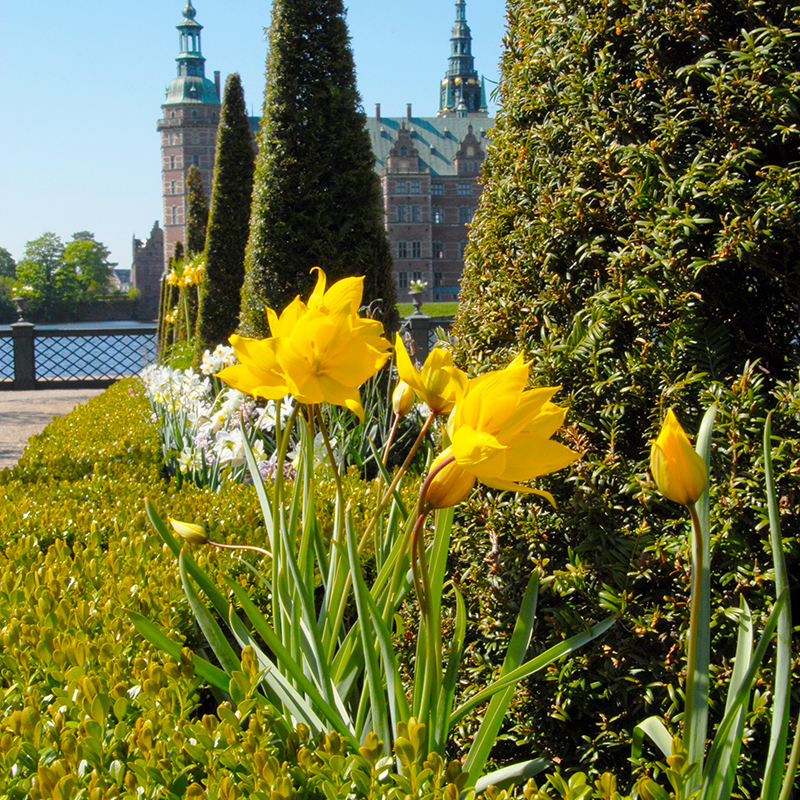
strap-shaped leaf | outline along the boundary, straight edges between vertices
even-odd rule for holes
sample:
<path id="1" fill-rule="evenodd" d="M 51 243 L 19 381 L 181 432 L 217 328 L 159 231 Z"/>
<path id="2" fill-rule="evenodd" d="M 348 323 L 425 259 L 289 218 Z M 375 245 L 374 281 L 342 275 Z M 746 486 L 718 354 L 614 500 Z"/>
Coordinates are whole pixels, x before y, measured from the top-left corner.
<path id="1" fill-rule="evenodd" d="M 457 587 L 453 584 L 453 589 L 456 601 L 456 616 L 449 651 L 446 670 L 441 689 L 442 696 L 438 706 L 441 710 L 437 721 L 437 729 L 434 730 L 433 741 L 437 743 L 445 743 L 449 732 L 448 726 L 453 706 L 459 670 L 461 663 L 466 632 L 467 616 L 463 597 Z"/>
<path id="2" fill-rule="evenodd" d="M 637 761 L 641 758 L 643 738 L 646 734 L 659 749 L 665 758 L 669 758 L 672 754 L 672 737 L 661 719 L 655 716 L 651 716 L 635 727 L 633 732 L 632 743 L 632 752 L 631 757 L 633 761 Z"/>
<path id="3" fill-rule="evenodd" d="M 348 510 L 345 519 L 346 541 L 358 618 L 358 623 L 361 633 L 361 639 L 364 644 L 365 672 L 371 707 L 370 709 L 374 732 L 385 742 L 391 742 L 392 738 L 386 704 L 386 689 L 381 674 L 377 656 L 373 644 L 377 636 L 370 613 L 366 597 L 368 593 L 361 569 L 357 551 L 357 545 L 352 525 L 352 516 Z"/>
<path id="4" fill-rule="evenodd" d="M 545 759 L 535 759 L 515 764 L 496 770 L 481 777 L 475 784 L 475 794 L 481 794 L 490 786 L 495 786 L 499 788 L 504 788 L 511 785 L 523 783 L 541 772 L 552 763 Z"/>
<path id="5" fill-rule="evenodd" d="M 778 619 L 776 658 L 773 686 L 773 694 L 771 728 L 761 795 L 764 800 L 775 800 L 780 791 L 786 757 L 790 710 L 790 698 L 792 631 L 791 604 L 787 602 Z M 772 456 L 771 411 L 766 419 L 763 442 L 766 496 L 767 500 L 771 547 L 773 559 L 776 597 L 787 590 L 788 582 L 781 531 L 779 510 L 773 471 Z"/>
<path id="6" fill-rule="evenodd" d="M 449 728 L 455 727 L 471 710 L 492 697 L 496 692 L 512 686 L 522 679 L 547 666 L 554 661 L 570 653 L 596 638 L 609 629 L 615 622 L 614 618 L 610 617 L 586 630 L 554 646 L 506 675 L 501 677 L 484 689 L 474 695 L 455 710 L 451 716 Z"/>
<path id="7" fill-rule="evenodd" d="M 463 767 L 470 774 L 466 786 L 473 786 L 482 773 L 492 747 L 495 742 L 516 686 L 516 681 L 508 687 L 495 692 L 485 713 L 478 731 L 474 738 Z M 538 573 L 534 571 L 530 576 L 499 676 L 500 680 L 517 670 L 523 663 L 534 627 L 539 585 Z"/>
<path id="8" fill-rule="evenodd" d="M 206 596 L 219 615 L 224 618 L 227 612 L 227 602 L 217 588 L 195 561 L 192 556 L 183 551 L 182 545 L 178 542 L 160 517 L 153 504 L 149 500 L 145 501 L 147 515 L 151 523 L 160 537 L 178 559 L 183 554 L 186 569 Z"/>
<path id="9" fill-rule="evenodd" d="M 139 613 L 128 610 L 129 617 L 140 634 L 152 644 L 176 660 L 180 661 L 182 648 L 180 644 L 169 639 L 164 632 L 148 619 Z M 229 685 L 229 676 L 222 670 L 196 654 L 193 654 L 193 663 L 196 674 L 220 691 L 227 693 Z"/>
<path id="10" fill-rule="evenodd" d="M 788 592 L 784 591 L 778 599 L 768 619 L 749 665 L 729 710 L 725 715 L 718 729 L 708 753 L 703 772 L 703 780 L 702 797 L 709 797 L 712 786 L 720 781 L 719 774 L 722 770 L 721 765 L 728 752 L 726 745 L 730 731 L 736 721 L 739 709 L 747 705 L 755 678 L 768 646 L 777 626 L 778 617 L 788 598 Z"/>
<path id="11" fill-rule="evenodd" d="M 349 739 L 355 741 L 348 717 L 326 701 L 318 687 L 305 673 L 302 665 L 295 660 L 255 604 L 245 589 L 232 579 L 225 577 L 228 585 L 257 633 L 272 652 L 280 665 L 310 699 L 320 711 L 330 727 Z M 247 634 L 250 643 L 257 647 L 251 637 Z M 238 634 L 247 633 L 243 628 Z"/>
<path id="12" fill-rule="evenodd" d="M 259 470 L 249 439 L 246 433 L 246 427 L 243 423 L 241 426 L 243 446 L 249 472 L 254 485 L 261 509 L 271 547 L 274 551 L 273 512 L 272 505 L 267 495 L 263 479 Z M 280 409 L 276 408 L 276 418 L 280 415 Z M 283 466 L 279 464 L 279 468 Z"/>
<path id="13" fill-rule="evenodd" d="M 179 569 L 184 591 L 200 628 L 222 667 L 229 675 L 236 670 L 241 670 L 241 664 L 239 659 L 220 628 L 203 603 L 187 573 L 185 555 L 182 551 L 179 560 Z"/>

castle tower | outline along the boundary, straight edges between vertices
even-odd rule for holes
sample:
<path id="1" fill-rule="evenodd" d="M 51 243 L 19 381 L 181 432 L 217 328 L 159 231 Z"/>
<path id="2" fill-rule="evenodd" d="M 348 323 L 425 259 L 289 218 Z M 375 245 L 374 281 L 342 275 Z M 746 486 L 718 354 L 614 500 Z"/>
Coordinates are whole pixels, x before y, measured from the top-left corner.
<path id="1" fill-rule="evenodd" d="M 219 72 L 214 73 L 214 83 L 205 77 L 205 59 L 202 55 L 200 33 L 203 27 L 195 21 L 196 13 L 191 0 L 187 0 L 183 13 L 183 21 L 177 27 L 180 34 L 180 50 L 177 59 L 177 77 L 170 82 L 162 108 L 163 117 L 157 124 L 161 139 L 162 177 L 164 216 L 164 250 L 165 268 L 177 241 L 185 242 L 186 196 L 186 175 L 192 165 L 199 167 L 207 197 L 210 197 L 220 108 Z"/>
<path id="2" fill-rule="evenodd" d="M 488 110 L 484 82 L 478 78 L 478 74 L 474 67 L 474 59 L 471 52 L 472 42 L 471 32 L 466 20 L 466 0 L 456 0 L 456 17 L 451 36 L 451 51 L 446 75 L 441 84 L 438 117 L 488 117 Z"/>

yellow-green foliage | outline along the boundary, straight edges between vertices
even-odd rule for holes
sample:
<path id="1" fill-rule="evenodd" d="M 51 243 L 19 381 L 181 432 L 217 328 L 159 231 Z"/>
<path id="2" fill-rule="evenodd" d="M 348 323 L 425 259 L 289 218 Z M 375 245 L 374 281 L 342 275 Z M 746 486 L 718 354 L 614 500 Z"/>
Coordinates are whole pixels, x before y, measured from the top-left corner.
<path id="1" fill-rule="evenodd" d="M 136 381 L 124 381 L 50 426 L 34 438 L 17 466 L 0 474 L 0 751 L 0 796 L 3 800 L 131 797 L 158 798 L 219 798 L 396 797 L 406 793 L 409 775 L 379 781 L 371 754 L 349 754 L 335 735 L 314 743 L 300 730 L 283 742 L 273 733 L 269 710 L 255 705 L 249 715 L 212 695 L 195 676 L 190 649 L 185 649 L 180 663 L 152 649 L 133 628 L 127 610 L 145 614 L 174 640 L 189 648 L 196 643 L 193 620 L 181 586 L 175 560 L 145 520 L 143 497 L 149 496 L 165 516 L 209 523 L 217 541 L 263 544 L 266 535 L 253 488 L 231 484 L 217 494 L 186 485 L 179 491 L 161 477 L 156 432 Z M 420 796 L 443 798 L 454 774 L 452 765 L 432 764 Z M 194 555 L 214 575 L 218 567 L 249 574 L 228 555 L 202 548 Z M 319 518 L 324 530 L 331 525 L 333 481 L 319 476 Z M 345 482 L 356 509 L 366 509 L 370 487 L 351 472 Z M 425 772 L 421 754 L 416 772 Z"/>

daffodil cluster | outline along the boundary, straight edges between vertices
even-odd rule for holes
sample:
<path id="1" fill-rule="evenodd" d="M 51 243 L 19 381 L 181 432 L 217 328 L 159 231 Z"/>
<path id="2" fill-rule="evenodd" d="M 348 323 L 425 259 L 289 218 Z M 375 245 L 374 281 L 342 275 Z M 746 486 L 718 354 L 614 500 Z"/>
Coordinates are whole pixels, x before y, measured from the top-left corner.
<path id="1" fill-rule="evenodd" d="M 223 370 L 217 375 L 222 381 L 245 394 L 278 401 L 289 394 L 302 404 L 328 403 L 349 408 L 363 421 L 364 412 L 358 387 L 375 374 L 389 357 L 390 344 L 383 336 L 382 323 L 358 316 L 363 289 L 363 277 L 345 278 L 327 289 L 325 272 L 317 268 L 317 283 L 306 304 L 298 297 L 279 314 L 267 307 L 267 314 L 271 337 L 259 340 L 232 335 L 230 341 L 241 363 Z"/>
<path id="2" fill-rule="evenodd" d="M 195 286 L 199 285 L 205 277 L 205 262 L 199 259 L 188 262 L 178 262 L 168 274 L 166 280 L 172 286 L 182 287 Z"/>

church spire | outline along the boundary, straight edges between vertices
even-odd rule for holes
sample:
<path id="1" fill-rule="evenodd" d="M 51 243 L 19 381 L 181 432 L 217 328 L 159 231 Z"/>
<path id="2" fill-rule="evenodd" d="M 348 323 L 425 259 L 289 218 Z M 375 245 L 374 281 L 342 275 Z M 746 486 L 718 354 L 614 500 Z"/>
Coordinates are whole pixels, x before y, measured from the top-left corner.
<path id="1" fill-rule="evenodd" d="M 216 85 L 205 78 L 205 59 L 202 55 L 201 46 L 201 31 L 203 27 L 195 19 L 197 13 L 190 0 L 186 0 L 186 4 L 183 10 L 183 20 L 177 27 L 180 34 L 180 50 L 177 59 L 177 78 L 172 81 L 167 91 L 166 105 L 192 102 L 219 105 Z"/>
<path id="2" fill-rule="evenodd" d="M 456 17 L 451 36 L 451 49 L 446 76 L 441 85 L 440 96 L 439 116 L 447 117 L 488 116 L 484 85 L 474 67 L 474 59 L 471 52 L 472 40 L 471 32 L 466 20 L 466 0 L 456 0 Z"/>

